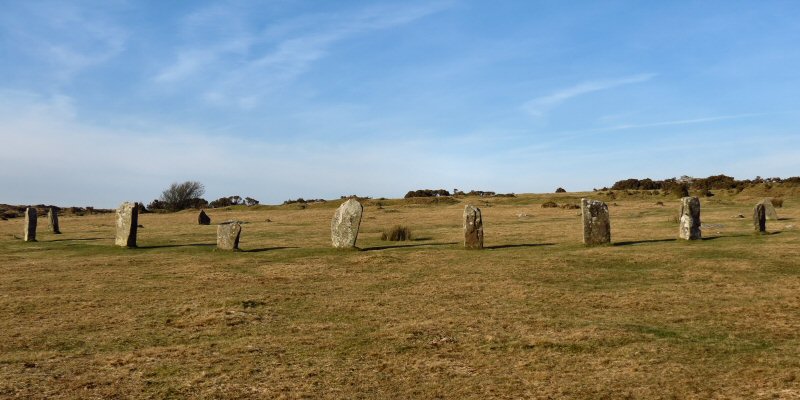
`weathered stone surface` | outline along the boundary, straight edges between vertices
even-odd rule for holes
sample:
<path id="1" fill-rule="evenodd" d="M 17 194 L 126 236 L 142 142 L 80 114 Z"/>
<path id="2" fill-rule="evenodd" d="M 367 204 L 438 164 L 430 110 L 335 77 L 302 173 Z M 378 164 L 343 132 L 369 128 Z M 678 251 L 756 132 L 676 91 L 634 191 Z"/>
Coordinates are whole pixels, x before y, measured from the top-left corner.
<path id="1" fill-rule="evenodd" d="M 48 213 L 48 227 L 52 233 L 56 234 L 60 234 L 60 231 L 58 217 L 58 207 L 50 207 Z"/>
<path id="2" fill-rule="evenodd" d="M 210 225 L 211 221 L 210 217 L 203 211 L 205 210 L 201 210 L 198 216 L 198 224 L 201 225 Z"/>
<path id="3" fill-rule="evenodd" d="M 766 233 L 766 208 L 764 202 L 760 202 L 755 205 L 754 210 L 753 219 L 754 229 L 756 233 Z"/>
<path id="4" fill-rule="evenodd" d="M 138 224 L 138 203 L 124 202 L 119 207 L 116 212 L 116 232 L 115 245 L 123 247 L 136 247 L 137 232 Z"/>
<path id="5" fill-rule="evenodd" d="M 779 219 L 775 208 L 773 204 L 772 203 L 771 198 L 766 198 L 759 202 L 759 204 L 763 204 L 765 208 L 766 219 L 769 220 L 777 220 Z"/>
<path id="6" fill-rule="evenodd" d="M 581 201 L 581 206 L 583 225 L 583 243 L 587 245 L 609 244 L 611 240 L 610 221 L 607 204 L 601 201 L 582 198 Z"/>
<path id="7" fill-rule="evenodd" d="M 700 206 L 700 200 L 696 197 L 683 197 L 681 200 L 680 221 L 679 236 L 681 239 L 692 240 L 698 240 L 702 238 L 701 229 Z"/>
<path id="8" fill-rule="evenodd" d="M 363 212 L 363 207 L 356 199 L 349 199 L 342 204 L 337 210 L 331 222 L 331 236 L 333 248 L 351 248 L 355 247 Z"/>
<path id="9" fill-rule="evenodd" d="M 217 226 L 217 248 L 223 250 L 238 250 L 240 234 L 241 234 L 241 222 L 237 221 L 226 221 Z"/>
<path id="10" fill-rule="evenodd" d="M 28 207 L 25 212 L 25 220 L 24 233 L 23 240 L 27 242 L 35 242 L 36 240 L 37 216 L 38 218 L 37 210 L 36 208 Z"/>
<path id="11" fill-rule="evenodd" d="M 480 209 L 471 205 L 466 205 L 463 213 L 464 245 L 465 248 L 474 249 L 482 249 L 484 240 L 483 223 Z"/>

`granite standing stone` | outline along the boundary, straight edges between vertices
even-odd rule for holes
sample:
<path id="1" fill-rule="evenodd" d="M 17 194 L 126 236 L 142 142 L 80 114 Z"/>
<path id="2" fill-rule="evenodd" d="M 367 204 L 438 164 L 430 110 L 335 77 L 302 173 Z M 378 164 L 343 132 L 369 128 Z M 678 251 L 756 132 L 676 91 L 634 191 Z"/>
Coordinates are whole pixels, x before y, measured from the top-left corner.
<path id="1" fill-rule="evenodd" d="M 363 212 L 363 206 L 356 200 L 351 198 L 344 202 L 337 210 L 331 222 L 331 236 L 333 248 L 354 248 L 356 243 Z"/>
<path id="2" fill-rule="evenodd" d="M 755 233 L 766 233 L 766 208 L 764 202 L 758 202 L 754 208 L 753 221 Z"/>
<path id="3" fill-rule="evenodd" d="M 769 220 L 777 220 L 779 219 L 775 208 L 773 204 L 772 203 L 771 198 L 766 198 L 759 202 L 759 204 L 764 204 L 766 219 Z"/>
<path id="4" fill-rule="evenodd" d="M 684 197 L 681 199 L 680 222 L 679 236 L 681 239 L 692 240 L 697 240 L 701 239 L 700 200 L 696 197 Z"/>
<path id="5" fill-rule="evenodd" d="M 210 217 L 203 211 L 205 210 L 201 210 L 198 216 L 198 224 L 201 225 L 210 225 L 211 221 Z"/>
<path id="6" fill-rule="evenodd" d="M 238 250 L 240 234 L 241 234 L 241 223 L 238 221 L 226 221 L 217 226 L 217 248 L 223 250 Z"/>
<path id="7" fill-rule="evenodd" d="M 463 213 L 464 247 L 470 249 L 483 249 L 483 241 L 484 235 L 483 228 L 482 215 L 480 209 L 471 205 L 466 205 Z"/>
<path id="8" fill-rule="evenodd" d="M 588 199 L 581 199 L 581 206 L 583 225 L 583 244 L 590 245 L 606 244 L 611 242 L 610 221 L 607 204 L 601 201 Z"/>
<path id="9" fill-rule="evenodd" d="M 50 207 L 48 214 L 48 226 L 51 232 L 55 234 L 60 234 L 60 231 L 58 217 L 58 207 Z"/>
<path id="10" fill-rule="evenodd" d="M 37 209 L 32 207 L 27 207 L 25 213 L 25 217 L 24 236 L 23 240 L 27 242 L 36 242 L 37 215 Z"/>
<path id="11" fill-rule="evenodd" d="M 138 224 L 138 203 L 124 202 L 119 207 L 116 212 L 116 232 L 115 245 L 123 247 L 136 247 L 137 232 Z"/>

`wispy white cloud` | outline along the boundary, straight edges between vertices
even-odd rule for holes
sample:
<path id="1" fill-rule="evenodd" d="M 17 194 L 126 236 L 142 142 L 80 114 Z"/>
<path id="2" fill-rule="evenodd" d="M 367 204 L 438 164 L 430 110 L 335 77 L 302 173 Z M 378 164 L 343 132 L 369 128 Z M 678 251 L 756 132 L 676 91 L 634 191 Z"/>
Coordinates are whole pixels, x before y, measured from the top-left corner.
<path id="1" fill-rule="evenodd" d="M 8 38 L 7 42 L 23 53 L 38 58 L 41 65 L 49 65 L 51 77 L 60 80 L 65 80 L 84 70 L 107 62 L 125 50 L 128 34 L 120 24 L 116 23 L 110 13 L 100 7 L 94 8 L 85 8 L 72 3 L 56 2 L 51 3 L 29 2 L 19 2 L 13 12 L 5 12 L 0 18 L 0 32 Z"/>
<path id="2" fill-rule="evenodd" d="M 535 117 L 541 117 L 549 110 L 573 98 L 590 93 L 607 90 L 621 86 L 645 82 L 650 80 L 657 75 L 653 73 L 644 73 L 620 78 L 599 80 L 585 82 L 555 91 L 553 93 L 530 100 L 523 104 L 523 109 L 529 114 Z"/>
<path id="3" fill-rule="evenodd" d="M 321 15 L 308 15 L 260 30 L 242 29 L 218 43 L 207 43 L 187 45 L 178 49 L 173 61 L 159 69 L 153 80 L 161 84 L 177 84 L 190 82 L 199 76 L 203 76 L 202 98 L 220 105 L 237 104 L 245 108 L 255 105 L 260 97 L 278 87 L 288 84 L 311 68 L 315 62 L 328 55 L 333 45 L 344 40 L 378 30 L 388 29 L 407 24 L 450 7 L 450 2 L 431 2 L 393 6 L 376 6 L 344 13 Z M 213 18 L 209 18 L 207 14 L 215 12 L 202 10 L 186 20 L 195 30 L 202 23 L 219 23 Z"/>

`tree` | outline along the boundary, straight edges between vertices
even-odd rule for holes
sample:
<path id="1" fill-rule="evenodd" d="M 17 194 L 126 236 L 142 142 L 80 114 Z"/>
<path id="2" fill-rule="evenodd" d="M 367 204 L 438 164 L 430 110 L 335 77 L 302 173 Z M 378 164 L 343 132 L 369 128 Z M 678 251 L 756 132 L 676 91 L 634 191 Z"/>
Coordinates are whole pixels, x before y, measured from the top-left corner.
<path id="1" fill-rule="evenodd" d="M 204 186 L 199 182 L 195 181 L 188 181 L 181 183 L 172 183 L 169 188 L 162 192 L 162 194 L 159 200 L 163 203 L 165 208 L 171 211 L 176 211 L 186 209 L 198 203 L 198 199 L 204 194 L 205 190 Z"/>

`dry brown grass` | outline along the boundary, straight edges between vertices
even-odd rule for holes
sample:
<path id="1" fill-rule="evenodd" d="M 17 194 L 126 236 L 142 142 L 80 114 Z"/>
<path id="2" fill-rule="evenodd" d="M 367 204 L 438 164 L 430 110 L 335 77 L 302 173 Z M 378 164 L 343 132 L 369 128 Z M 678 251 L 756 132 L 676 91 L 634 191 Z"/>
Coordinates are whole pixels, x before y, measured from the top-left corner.
<path id="1" fill-rule="evenodd" d="M 244 221 L 239 253 L 214 252 L 215 226 L 196 225 L 196 212 L 140 215 L 139 249 L 113 248 L 113 214 L 61 218 L 62 236 L 41 230 L 37 243 L 21 242 L 21 220 L 0 222 L 0 397 L 41 398 L 737 398 L 799 398 L 800 392 L 800 245 L 798 198 L 788 196 L 779 221 L 768 221 L 769 236 L 754 236 L 748 221 L 732 217 L 752 210 L 752 200 L 719 195 L 703 201 L 704 242 L 676 242 L 677 225 L 668 221 L 678 210 L 678 202 L 661 196 L 617 199 L 611 210 L 613 246 L 582 247 L 580 219 L 575 210 L 539 207 L 549 196 L 467 200 L 482 208 L 485 227 L 485 251 L 463 251 L 460 217 L 464 204 L 411 204 L 390 200 L 366 207 L 358 244 L 362 251 L 339 251 L 329 248 L 329 222 L 337 202 L 297 207 L 256 207 L 250 210 L 208 210 L 213 222 L 233 219 Z M 415 241 L 387 244 L 380 240 L 382 227 L 403 224 L 415 232 Z M 591 194 L 569 193 L 558 200 L 571 203 Z"/>

